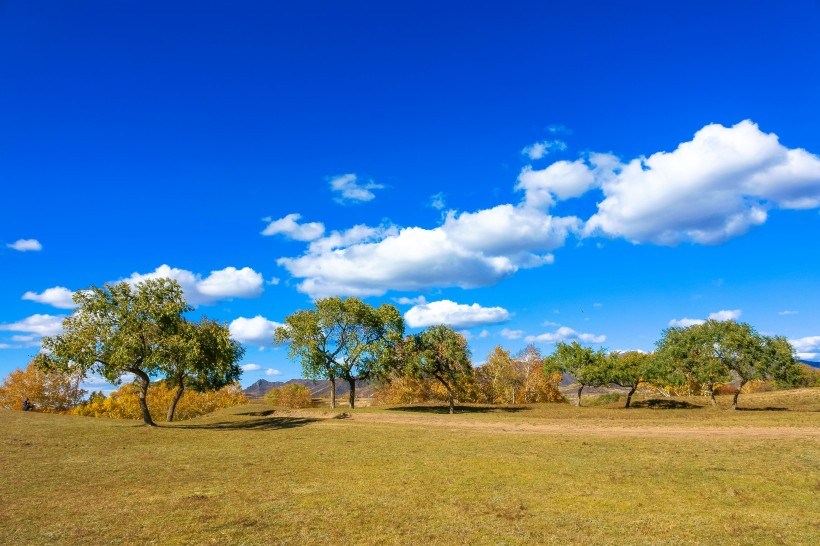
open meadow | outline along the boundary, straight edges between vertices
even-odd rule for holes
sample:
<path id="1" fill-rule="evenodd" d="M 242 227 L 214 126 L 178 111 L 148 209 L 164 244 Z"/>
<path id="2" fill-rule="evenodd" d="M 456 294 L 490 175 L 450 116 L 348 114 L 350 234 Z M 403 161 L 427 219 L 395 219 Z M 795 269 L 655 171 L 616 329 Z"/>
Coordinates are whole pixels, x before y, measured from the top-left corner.
<path id="1" fill-rule="evenodd" d="M 744 411 L 713 410 L 702 398 L 656 402 L 637 399 L 638 407 L 626 410 L 616 405 L 577 408 L 562 403 L 525 406 L 467 406 L 451 417 L 444 406 L 418 406 L 291 410 L 274 410 L 261 400 L 188 421 L 151 428 L 134 421 L 3 411 L 0 415 L 0 544 L 159 543 L 276 544 L 715 544 L 818 544 L 820 535 L 820 389 L 748 394 L 740 398 Z M 718 398 L 724 408 L 730 398 Z"/>

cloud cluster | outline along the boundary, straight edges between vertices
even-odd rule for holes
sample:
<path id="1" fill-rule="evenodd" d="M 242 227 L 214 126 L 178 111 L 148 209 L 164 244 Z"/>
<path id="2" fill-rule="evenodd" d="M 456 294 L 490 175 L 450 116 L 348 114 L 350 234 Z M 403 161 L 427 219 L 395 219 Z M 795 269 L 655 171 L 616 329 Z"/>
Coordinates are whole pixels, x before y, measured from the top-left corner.
<path id="1" fill-rule="evenodd" d="M 567 146 L 565 142 L 558 140 L 554 140 L 552 141 L 543 141 L 537 142 L 522 149 L 521 153 L 528 156 L 532 160 L 538 160 L 549 154 L 552 149 L 560 151 L 566 150 Z"/>
<path id="2" fill-rule="evenodd" d="M 815 361 L 820 360 L 820 336 L 812 336 L 796 339 L 790 339 L 789 341 L 795 349 L 798 358 L 805 360 L 810 360 Z"/>
<path id="3" fill-rule="evenodd" d="M 20 239 L 12 243 L 5 244 L 7 247 L 21 252 L 32 251 L 38 251 L 42 250 L 42 245 L 38 240 L 34 239 Z"/>
<path id="4" fill-rule="evenodd" d="M 536 343 L 540 342 L 553 343 L 572 341 L 578 341 L 586 343 L 602 343 L 606 341 L 606 336 L 587 333 L 581 333 L 576 331 L 571 328 L 562 325 L 553 332 L 549 332 L 534 336 L 527 336 L 524 340 L 528 343 Z"/>
<path id="5" fill-rule="evenodd" d="M 47 336 L 54 336 L 62 333 L 62 323 L 66 316 L 62 315 L 35 314 L 22 320 L 12 323 L 0 324 L 0 331 L 20 332 L 26 335 L 13 335 L 11 340 L 18 345 L 6 344 L 0 344 L 0 349 L 7 349 L 38 346 L 42 337 Z"/>
<path id="6" fill-rule="evenodd" d="M 229 324 L 229 328 L 232 338 L 242 343 L 247 343 L 252 345 L 263 346 L 272 344 L 275 330 L 283 324 L 277 322 L 271 321 L 260 315 L 258 315 L 252 318 L 240 317 L 234 320 Z"/>
<path id="7" fill-rule="evenodd" d="M 678 327 L 687 328 L 691 326 L 705 323 L 708 318 L 710 320 L 723 321 L 734 320 L 738 320 L 742 314 L 742 310 L 738 309 L 733 310 L 723 310 L 712 313 L 708 315 L 707 319 L 701 319 L 681 318 L 683 319 L 673 319 L 667 324 L 671 327 Z"/>
<path id="8" fill-rule="evenodd" d="M 76 306 L 72 300 L 73 292 L 65 287 L 58 286 L 44 290 L 39 294 L 28 290 L 22 297 L 22 299 L 50 305 L 62 309 L 72 309 Z"/>
<path id="9" fill-rule="evenodd" d="M 268 218 L 264 219 L 268 224 L 261 234 L 267 236 L 281 234 L 291 239 L 299 241 L 311 241 L 319 238 L 324 234 L 325 228 L 324 224 L 319 222 L 301 223 L 297 222 L 301 219 L 301 214 L 291 213 L 282 218 L 275 220 Z"/>
<path id="10" fill-rule="evenodd" d="M 446 324 L 456 328 L 470 328 L 475 326 L 501 323 L 509 320 L 510 314 L 506 309 L 499 307 L 483 307 L 476 303 L 471 305 L 457 303 L 450 300 L 442 300 L 428 303 L 420 303 L 406 312 L 404 317 L 409 327 L 418 328 L 441 324 Z"/>
<path id="11" fill-rule="evenodd" d="M 129 277 L 122 280 L 133 285 L 149 279 L 164 278 L 170 278 L 176 280 L 182 288 L 188 302 L 193 305 L 208 305 L 220 300 L 236 298 L 251 298 L 258 297 L 263 291 L 264 280 L 261 274 L 248 267 L 240 269 L 230 267 L 220 270 L 212 271 L 206 278 L 187 270 L 172 268 L 164 263 L 154 271 L 146 274 L 134 273 Z"/>
<path id="12" fill-rule="evenodd" d="M 350 203 L 365 202 L 373 200 L 376 196 L 371 190 L 384 188 L 384 186 L 376 183 L 372 180 L 360 181 L 356 174 L 351 173 L 347 174 L 334 176 L 329 178 L 329 183 L 331 190 L 337 194 L 335 198 L 336 201 L 343 204 Z"/>

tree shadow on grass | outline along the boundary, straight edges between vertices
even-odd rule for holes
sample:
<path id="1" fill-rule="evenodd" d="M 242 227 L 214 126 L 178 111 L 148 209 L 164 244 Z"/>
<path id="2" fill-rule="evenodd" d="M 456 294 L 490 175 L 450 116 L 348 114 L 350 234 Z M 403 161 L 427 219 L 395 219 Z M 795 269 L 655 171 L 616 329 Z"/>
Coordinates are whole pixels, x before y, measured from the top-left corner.
<path id="1" fill-rule="evenodd" d="M 630 407 L 637 408 L 662 409 L 702 409 L 703 406 L 694 404 L 684 401 L 660 399 L 651 399 L 649 400 L 633 402 Z"/>
<path id="2" fill-rule="evenodd" d="M 749 408 L 737 407 L 736 410 L 739 411 L 791 411 L 787 408 L 781 407 L 769 407 L 753 408 Z"/>
<path id="3" fill-rule="evenodd" d="M 206 430 L 276 430 L 296 428 L 311 424 L 321 419 L 296 417 L 266 417 L 259 419 L 253 419 L 237 421 L 228 421 L 209 423 L 182 425 L 166 425 L 166 428 L 193 429 Z"/>
<path id="4" fill-rule="evenodd" d="M 520 406 L 513 407 L 503 406 L 455 406 L 455 413 L 467 414 L 472 413 L 515 413 L 523 411 L 530 410 L 530 407 Z M 439 414 L 449 414 L 449 406 L 445 405 L 439 406 L 428 406 L 406 406 L 387 408 L 390 411 L 398 411 L 418 413 Z"/>

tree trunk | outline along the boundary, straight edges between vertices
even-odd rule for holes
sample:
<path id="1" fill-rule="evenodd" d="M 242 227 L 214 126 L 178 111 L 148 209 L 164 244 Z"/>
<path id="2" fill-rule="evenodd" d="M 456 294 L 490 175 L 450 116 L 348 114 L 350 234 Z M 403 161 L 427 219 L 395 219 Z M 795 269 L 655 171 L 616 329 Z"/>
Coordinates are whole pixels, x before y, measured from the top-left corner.
<path id="1" fill-rule="evenodd" d="M 636 385 L 632 387 L 627 396 L 625 407 L 626 408 L 630 408 L 631 406 L 631 399 L 633 395 L 636 391 L 637 389 L 637 385 Z"/>
<path id="2" fill-rule="evenodd" d="M 155 427 L 157 426 L 152 419 L 147 404 L 147 393 L 150 382 L 149 376 L 141 370 L 135 368 L 131 370 L 140 380 L 140 387 L 138 395 L 139 403 L 143 415 L 144 425 Z"/>
<path id="3" fill-rule="evenodd" d="M 336 388 L 335 377 L 331 375 L 330 379 L 331 385 L 331 408 L 336 408 Z"/>
<path id="4" fill-rule="evenodd" d="M 581 385 L 578 390 L 577 397 L 577 406 L 580 407 L 581 403 L 581 396 L 584 385 Z"/>
<path id="5" fill-rule="evenodd" d="M 742 380 L 735 393 L 733 399 L 732 406 L 731 410 L 736 410 L 737 408 L 737 404 L 738 398 L 743 387 L 747 382 L 748 381 Z"/>
<path id="6" fill-rule="evenodd" d="M 348 382 L 350 386 L 349 397 L 349 406 L 352 410 L 355 406 L 355 378 L 349 378 Z"/>
<path id="7" fill-rule="evenodd" d="M 181 380 L 180 383 L 174 396 L 171 402 L 167 415 L 167 421 L 172 423 L 174 416 L 176 407 L 183 394 L 184 390 L 184 384 Z"/>
<path id="8" fill-rule="evenodd" d="M 454 397 L 453 392 L 451 388 L 447 382 L 437 375 L 433 375 L 445 388 L 448 394 L 449 400 L 449 412 L 451 415 L 454 414 Z"/>
<path id="9" fill-rule="evenodd" d="M 708 388 L 709 386 L 710 400 L 711 404 L 713 407 L 717 407 L 717 404 L 714 392 L 714 385 L 709 383 Z"/>

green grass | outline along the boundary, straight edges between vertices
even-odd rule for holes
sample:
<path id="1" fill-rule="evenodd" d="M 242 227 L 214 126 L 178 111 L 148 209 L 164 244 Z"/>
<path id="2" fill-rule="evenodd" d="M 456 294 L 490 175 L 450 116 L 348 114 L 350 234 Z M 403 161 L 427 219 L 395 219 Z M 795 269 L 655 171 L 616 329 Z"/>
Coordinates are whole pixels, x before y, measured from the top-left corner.
<path id="1" fill-rule="evenodd" d="M 134 422 L 4 411 L 0 415 L 0 543 L 39 544 L 115 543 L 376 544 L 716 544 L 815 544 L 820 542 L 820 390 L 740 396 L 746 407 L 782 407 L 789 411 L 722 411 L 709 408 L 663 409 L 541 405 L 523 408 L 468 407 L 455 417 L 440 413 L 441 407 L 398 407 L 328 410 L 271 411 L 263 402 L 234 408 L 177 425 L 150 429 Z M 341 412 L 351 413 L 349 419 L 327 419 Z"/>

